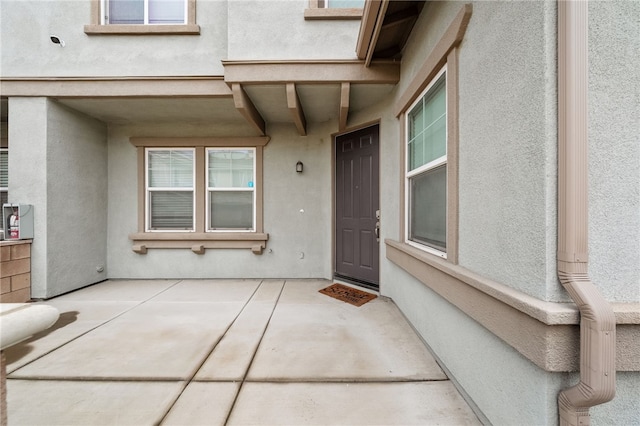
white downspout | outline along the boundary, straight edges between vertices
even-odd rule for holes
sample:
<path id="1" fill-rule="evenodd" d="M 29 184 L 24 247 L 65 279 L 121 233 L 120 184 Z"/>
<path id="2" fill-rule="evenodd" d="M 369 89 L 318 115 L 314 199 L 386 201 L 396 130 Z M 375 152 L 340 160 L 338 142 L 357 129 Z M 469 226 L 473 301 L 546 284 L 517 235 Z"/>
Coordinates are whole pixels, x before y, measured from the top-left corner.
<path id="1" fill-rule="evenodd" d="M 588 105 L 587 101 L 588 85 L 588 27 L 587 0 L 558 0 L 558 245 L 557 268 L 560 281 L 580 310 L 580 381 L 577 385 L 561 391 L 558 398 L 560 426 L 590 425 L 589 408 L 612 400 L 615 395 L 615 360 L 616 322 L 613 310 L 588 277 L 588 174 L 587 149 Z"/>

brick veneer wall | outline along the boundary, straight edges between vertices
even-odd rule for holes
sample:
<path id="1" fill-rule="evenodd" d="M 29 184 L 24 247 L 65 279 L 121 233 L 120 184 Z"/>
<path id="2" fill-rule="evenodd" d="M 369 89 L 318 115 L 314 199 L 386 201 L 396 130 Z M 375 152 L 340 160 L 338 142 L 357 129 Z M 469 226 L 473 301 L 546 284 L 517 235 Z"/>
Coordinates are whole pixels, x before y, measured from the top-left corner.
<path id="1" fill-rule="evenodd" d="M 23 240 L 19 241 L 0 241 L 0 302 L 5 303 L 22 303 L 30 301 L 31 297 L 30 290 L 31 283 L 30 270 L 30 260 L 31 240 Z"/>

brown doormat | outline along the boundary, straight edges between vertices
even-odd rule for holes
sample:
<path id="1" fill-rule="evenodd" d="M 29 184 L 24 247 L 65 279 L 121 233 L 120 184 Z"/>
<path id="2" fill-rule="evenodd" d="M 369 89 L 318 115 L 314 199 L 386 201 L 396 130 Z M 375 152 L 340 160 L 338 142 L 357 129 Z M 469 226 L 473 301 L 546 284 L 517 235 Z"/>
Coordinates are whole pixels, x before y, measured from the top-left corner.
<path id="1" fill-rule="evenodd" d="M 376 295 L 347 286 L 336 283 L 319 291 L 319 292 L 339 300 L 353 305 L 358 307 L 376 298 Z"/>

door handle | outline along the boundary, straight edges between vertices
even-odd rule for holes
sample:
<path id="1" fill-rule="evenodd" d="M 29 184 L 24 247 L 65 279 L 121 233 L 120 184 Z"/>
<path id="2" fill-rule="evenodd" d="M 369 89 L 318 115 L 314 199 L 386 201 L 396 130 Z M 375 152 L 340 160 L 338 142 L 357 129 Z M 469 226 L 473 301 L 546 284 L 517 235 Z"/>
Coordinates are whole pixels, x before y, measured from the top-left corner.
<path id="1" fill-rule="evenodd" d="M 375 232 L 377 242 L 381 241 L 380 240 L 380 222 L 378 221 L 375 226 L 374 232 Z"/>

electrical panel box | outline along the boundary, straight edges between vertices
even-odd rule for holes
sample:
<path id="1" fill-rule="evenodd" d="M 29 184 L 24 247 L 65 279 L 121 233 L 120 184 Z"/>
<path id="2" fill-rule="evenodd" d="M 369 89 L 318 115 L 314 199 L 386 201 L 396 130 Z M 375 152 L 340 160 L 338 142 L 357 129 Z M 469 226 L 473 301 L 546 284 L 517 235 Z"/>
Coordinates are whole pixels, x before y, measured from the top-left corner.
<path id="1" fill-rule="evenodd" d="M 27 204 L 4 204 L 2 207 L 2 216 L 5 240 L 9 240 L 32 239 L 34 236 L 34 212 L 33 205 Z"/>

